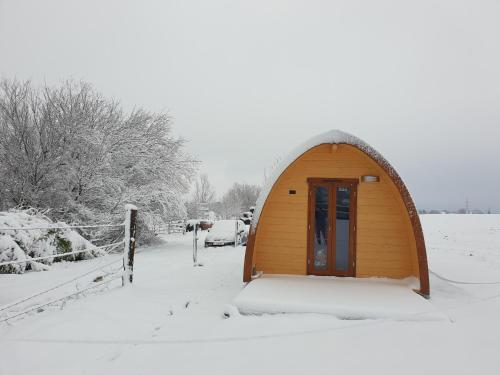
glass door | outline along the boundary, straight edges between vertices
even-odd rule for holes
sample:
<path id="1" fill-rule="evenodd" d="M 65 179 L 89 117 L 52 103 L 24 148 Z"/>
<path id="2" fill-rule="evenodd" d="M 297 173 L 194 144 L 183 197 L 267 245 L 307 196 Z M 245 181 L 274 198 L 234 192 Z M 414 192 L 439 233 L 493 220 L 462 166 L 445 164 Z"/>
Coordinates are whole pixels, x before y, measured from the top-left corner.
<path id="1" fill-rule="evenodd" d="M 356 188 L 357 180 L 339 180 L 309 179 L 309 224 L 308 274 L 318 275 L 355 276 L 355 237 L 354 233 L 355 229 Z"/>
<path id="2" fill-rule="evenodd" d="M 315 185 L 313 191 L 313 216 L 313 229 L 312 237 L 313 241 L 312 246 L 312 267 L 314 270 L 314 274 L 328 274 L 331 272 L 330 267 L 332 255 L 330 243 L 331 243 L 330 196 L 330 187 L 327 185 Z"/>

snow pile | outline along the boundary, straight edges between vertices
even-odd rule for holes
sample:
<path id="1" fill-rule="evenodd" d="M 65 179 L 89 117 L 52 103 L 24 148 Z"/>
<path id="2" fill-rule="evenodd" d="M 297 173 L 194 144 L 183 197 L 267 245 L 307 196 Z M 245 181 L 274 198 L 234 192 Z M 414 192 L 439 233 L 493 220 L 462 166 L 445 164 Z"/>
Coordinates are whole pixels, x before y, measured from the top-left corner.
<path id="1" fill-rule="evenodd" d="M 444 315 L 436 312 L 432 305 L 425 299 L 412 290 L 419 284 L 414 278 L 398 280 L 379 278 L 349 278 L 302 276 L 264 275 L 248 284 L 235 299 L 234 304 L 242 314 L 313 313 L 330 314 L 342 319 L 384 319 L 407 320 L 447 320 Z"/>
<path id="2" fill-rule="evenodd" d="M 105 254 L 102 250 L 96 249 L 94 245 L 73 230 L 60 228 L 68 225 L 62 222 L 54 223 L 48 218 L 32 209 L 28 210 L 11 210 L 7 212 L 0 212 L 0 263 L 12 261 L 25 261 L 21 263 L 0 266 L 0 273 L 22 273 L 26 270 L 30 269 L 35 271 L 48 269 L 49 265 L 55 261 L 66 260 L 71 261 L 87 259 Z M 57 258 L 49 257 L 53 255 L 78 251 L 91 248 L 91 251 Z M 30 259 L 44 257 L 50 258 L 34 261 Z M 23 228 L 39 228 L 37 229 L 21 229 Z"/>
<path id="3" fill-rule="evenodd" d="M 0 262 L 13 261 L 25 261 L 26 257 L 25 253 L 13 239 L 12 237 L 4 234 L 0 234 Z M 23 273 L 26 268 L 26 263 L 19 263 L 6 266 L 0 266 L 0 271 L 5 271 L 15 273 Z"/>
<path id="4" fill-rule="evenodd" d="M 291 164 L 303 154 L 312 148 L 324 144 L 344 144 L 351 145 L 362 151 L 378 163 L 395 181 L 402 182 L 398 174 L 386 159 L 377 151 L 365 142 L 358 138 L 352 135 L 339 130 L 333 130 L 322 133 L 311 138 L 294 149 L 285 157 L 283 158 L 273 171 L 272 175 L 267 179 L 258 198 L 252 221 L 252 233 L 257 225 L 266 200 L 274 185 L 285 170 Z"/>

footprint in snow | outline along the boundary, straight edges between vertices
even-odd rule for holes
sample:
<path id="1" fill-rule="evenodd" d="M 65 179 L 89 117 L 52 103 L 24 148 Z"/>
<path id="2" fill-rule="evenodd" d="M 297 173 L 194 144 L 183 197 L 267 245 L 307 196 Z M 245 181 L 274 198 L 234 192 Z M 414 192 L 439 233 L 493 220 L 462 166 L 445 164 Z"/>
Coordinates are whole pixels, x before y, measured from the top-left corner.
<path id="1" fill-rule="evenodd" d="M 120 357 L 122 353 L 120 352 L 122 351 L 118 351 L 116 352 L 109 358 L 109 362 L 115 361 L 116 359 Z"/>
<path id="2" fill-rule="evenodd" d="M 154 329 L 154 331 L 152 335 L 150 336 L 153 337 L 157 337 L 161 328 L 163 327 L 159 326 L 156 326 Z"/>

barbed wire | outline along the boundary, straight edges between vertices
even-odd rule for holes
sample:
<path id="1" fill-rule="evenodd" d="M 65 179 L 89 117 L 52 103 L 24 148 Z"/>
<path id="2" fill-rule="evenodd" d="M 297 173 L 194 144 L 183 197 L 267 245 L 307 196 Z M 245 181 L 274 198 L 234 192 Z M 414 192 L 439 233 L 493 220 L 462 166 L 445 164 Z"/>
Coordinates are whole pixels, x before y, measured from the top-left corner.
<path id="1" fill-rule="evenodd" d="M 121 227 L 126 225 L 123 223 L 121 224 L 112 224 L 90 225 L 73 225 L 63 226 L 41 227 L 13 227 L 15 228 L 10 227 L 0 228 L 0 231 L 7 230 L 41 230 L 62 229 L 68 229 L 89 228 L 110 227 Z"/>
<path id="2" fill-rule="evenodd" d="M 89 286 L 76 292 L 69 294 L 57 299 L 48 302 L 40 305 L 37 305 L 33 307 L 8 317 L 0 319 L 0 323 L 5 322 L 16 317 L 26 314 L 32 311 L 37 310 L 41 308 L 67 299 L 91 289 L 104 285 L 110 282 L 122 277 L 124 273 L 121 273 L 110 279 L 101 282 L 94 285 Z"/>
<path id="3" fill-rule="evenodd" d="M 0 263 L 0 266 L 30 262 L 52 258 L 57 258 L 66 256 L 70 255 L 83 253 L 97 250 L 116 246 L 122 244 L 124 244 L 124 240 L 118 242 L 97 247 L 93 247 L 91 248 L 64 253 L 59 254 L 55 254 L 47 256 L 32 258 L 31 257 L 24 260 L 9 261 Z"/>
<path id="4" fill-rule="evenodd" d="M 95 272 L 119 262 L 124 260 L 121 258 L 113 261 L 100 266 L 86 272 L 80 275 L 62 283 L 56 285 L 46 290 L 39 292 L 15 302 L 2 307 L 0 307 L 0 312 L 8 309 L 34 298 L 49 292 L 71 283 L 88 275 Z"/>

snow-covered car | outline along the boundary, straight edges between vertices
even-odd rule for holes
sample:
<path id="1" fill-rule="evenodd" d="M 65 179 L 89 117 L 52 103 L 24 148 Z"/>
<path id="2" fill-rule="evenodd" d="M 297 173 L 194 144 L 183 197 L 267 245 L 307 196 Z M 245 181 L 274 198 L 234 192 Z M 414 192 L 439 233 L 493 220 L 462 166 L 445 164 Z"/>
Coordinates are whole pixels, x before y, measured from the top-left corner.
<path id="1" fill-rule="evenodd" d="M 216 246 L 223 246 L 228 245 L 241 244 L 245 236 L 245 225 L 243 221 L 239 220 L 222 220 L 215 222 L 205 238 L 205 247 Z"/>
<path id="2" fill-rule="evenodd" d="M 191 220 L 187 220 L 185 230 L 185 232 L 189 232 L 193 231 L 196 225 L 199 224 L 199 220 L 195 219 L 189 219 Z"/>
<path id="3" fill-rule="evenodd" d="M 241 220 L 246 224 L 244 225 L 250 225 L 253 216 L 252 212 L 248 211 L 249 212 L 243 212 L 240 219 Z"/>
<path id="4" fill-rule="evenodd" d="M 189 232 L 193 231 L 196 224 L 198 224 L 200 230 L 207 230 L 212 227 L 213 223 L 213 222 L 209 220 L 199 219 L 191 219 L 186 222 L 186 225 L 185 232 Z"/>
<path id="5" fill-rule="evenodd" d="M 210 220 L 200 220 L 200 229 L 203 230 L 208 230 L 213 226 L 213 222 Z"/>
<path id="6" fill-rule="evenodd" d="M 250 225 L 245 225 L 245 229 L 242 235 L 241 240 L 241 245 L 246 246 L 247 244 L 248 239 L 249 235 Z"/>

